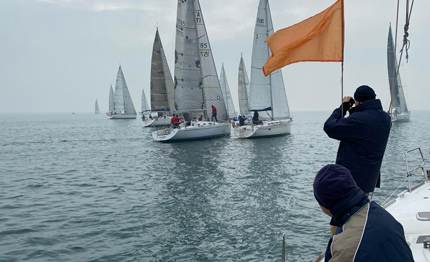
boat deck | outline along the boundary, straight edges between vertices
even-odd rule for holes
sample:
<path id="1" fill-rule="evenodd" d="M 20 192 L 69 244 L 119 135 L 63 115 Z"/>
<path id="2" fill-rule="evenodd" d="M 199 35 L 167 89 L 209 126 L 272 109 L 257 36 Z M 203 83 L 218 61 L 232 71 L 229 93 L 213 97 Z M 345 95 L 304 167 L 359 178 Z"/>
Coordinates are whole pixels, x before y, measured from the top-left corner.
<path id="1" fill-rule="evenodd" d="M 424 242 L 427 237 L 430 242 L 430 182 L 424 182 L 417 186 L 410 192 L 406 191 L 401 193 L 398 198 L 391 202 L 386 206 L 386 210 L 392 214 L 402 225 L 405 231 L 406 240 L 410 245 L 415 261 L 430 261 L 430 248 L 424 248 Z"/>

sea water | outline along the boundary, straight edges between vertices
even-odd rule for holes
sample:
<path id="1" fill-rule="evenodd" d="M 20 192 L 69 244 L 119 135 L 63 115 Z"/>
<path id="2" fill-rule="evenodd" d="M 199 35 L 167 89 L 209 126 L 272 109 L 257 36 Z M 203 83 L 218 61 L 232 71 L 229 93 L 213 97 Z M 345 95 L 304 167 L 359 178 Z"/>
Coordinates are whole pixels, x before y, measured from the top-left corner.
<path id="1" fill-rule="evenodd" d="M 322 166 L 334 162 L 338 145 L 337 141 L 330 139 L 321 129 L 330 112 L 293 112 L 292 135 L 278 137 L 244 140 L 227 137 L 209 140 L 165 144 L 152 141 L 151 134 L 154 129 L 143 127 L 140 120 L 108 120 L 105 115 L 85 114 L 26 114 L 0 115 L 0 261 L 280 261 L 282 252 L 282 235 L 286 234 L 286 261 L 312 261 L 325 249 L 329 234 L 329 217 L 322 213 L 313 197 L 312 184 L 315 174 Z M 404 151 L 421 146 L 427 158 L 430 145 L 430 111 L 413 111 L 410 122 L 393 124 L 382 168 L 382 188 L 376 190 L 373 199 L 382 204 L 405 181 L 405 169 Z"/>

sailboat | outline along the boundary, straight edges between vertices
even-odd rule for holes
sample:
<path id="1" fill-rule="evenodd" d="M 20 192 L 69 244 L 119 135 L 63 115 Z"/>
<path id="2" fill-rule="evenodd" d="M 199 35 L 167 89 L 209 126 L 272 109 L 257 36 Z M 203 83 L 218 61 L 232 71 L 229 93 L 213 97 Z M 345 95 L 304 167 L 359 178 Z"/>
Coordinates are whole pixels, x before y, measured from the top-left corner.
<path id="1" fill-rule="evenodd" d="M 133 104 L 126 82 L 120 65 L 119 67 L 116 82 L 114 96 L 114 104 L 113 109 L 110 113 L 109 118 L 112 119 L 136 119 L 136 111 Z"/>
<path id="2" fill-rule="evenodd" d="M 390 91 L 391 99 L 391 103 L 390 113 L 392 122 L 409 121 L 410 117 L 410 112 L 407 107 L 404 93 L 399 71 L 398 70 L 397 60 L 394 48 L 394 45 L 391 28 L 391 24 L 389 28 L 387 51 L 387 59 L 388 75 Z"/>
<path id="3" fill-rule="evenodd" d="M 109 110 L 106 114 L 108 115 L 106 116 L 110 116 L 113 115 L 114 109 L 114 92 L 111 84 L 110 88 L 109 99 Z"/>
<path id="4" fill-rule="evenodd" d="M 227 110 L 229 119 L 232 119 L 236 117 L 237 116 L 236 113 L 231 95 L 230 90 L 227 79 L 224 67 L 224 65 L 222 65 L 220 76 L 220 84 L 224 100 L 227 107 Z"/>
<path id="5" fill-rule="evenodd" d="M 234 128 L 235 135 L 240 138 L 250 138 L 283 135 L 290 133 L 292 120 L 290 114 L 281 70 L 278 70 L 265 77 L 262 69 L 270 54 L 270 50 L 268 46 L 265 42 L 268 36 L 274 32 L 270 9 L 268 0 L 260 0 L 258 10 L 254 34 L 253 50 L 252 55 L 251 71 L 250 92 L 249 101 L 250 111 L 254 111 L 254 117 L 253 124 L 249 125 L 238 126 Z"/>
<path id="6" fill-rule="evenodd" d="M 204 139 L 226 136 L 230 135 L 230 123 L 224 121 L 228 121 L 228 115 L 220 86 L 219 79 L 217 74 L 212 52 L 199 1 L 182 1 L 178 1 L 177 10 L 176 38 L 175 49 L 175 74 L 174 81 L 176 113 L 182 114 L 184 122 L 180 124 L 179 128 L 169 128 L 156 131 L 152 133 L 153 140 L 163 142 Z M 199 121 L 196 119 L 208 119 L 212 112 L 212 106 L 216 108 L 217 112 L 217 119 L 223 122 L 203 121 Z"/>
<path id="7" fill-rule="evenodd" d="M 95 105 L 95 114 L 100 114 L 100 112 L 97 99 L 96 98 Z"/>
<path id="8" fill-rule="evenodd" d="M 169 126 L 171 121 L 171 115 L 174 111 L 175 107 L 174 102 L 174 86 L 172 77 L 169 69 L 159 33 L 158 28 L 157 28 L 153 46 L 153 50 L 151 62 L 151 107 L 152 111 L 147 118 L 145 117 L 142 118 L 144 127 L 148 127 Z M 143 107 L 141 111 L 144 111 Z M 144 110 L 150 110 L 149 108 Z"/>
<path id="9" fill-rule="evenodd" d="M 239 104 L 240 114 L 246 116 L 244 115 L 248 115 L 249 111 L 249 89 L 248 91 L 249 84 L 249 80 L 243 59 L 243 57 L 241 56 L 238 73 L 238 90 Z"/>

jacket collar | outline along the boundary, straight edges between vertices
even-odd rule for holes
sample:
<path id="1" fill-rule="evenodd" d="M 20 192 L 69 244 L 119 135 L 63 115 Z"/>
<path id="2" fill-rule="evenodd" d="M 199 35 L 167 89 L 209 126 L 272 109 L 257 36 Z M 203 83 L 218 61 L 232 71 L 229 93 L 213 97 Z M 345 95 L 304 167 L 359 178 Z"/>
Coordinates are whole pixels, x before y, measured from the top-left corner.
<path id="1" fill-rule="evenodd" d="M 354 107 L 349 110 L 350 114 L 357 112 L 363 111 L 369 109 L 374 109 L 378 110 L 378 109 L 382 110 L 382 104 L 380 100 L 378 99 L 373 99 L 365 102 L 364 103 Z"/>
<path id="2" fill-rule="evenodd" d="M 351 194 L 351 196 L 335 205 L 335 206 L 329 210 L 332 214 L 332 218 L 330 224 L 333 225 L 340 226 L 346 223 L 352 215 L 353 215 L 358 211 L 364 206 L 369 203 L 369 198 L 363 193 L 364 192 L 360 189 L 355 192 Z"/>

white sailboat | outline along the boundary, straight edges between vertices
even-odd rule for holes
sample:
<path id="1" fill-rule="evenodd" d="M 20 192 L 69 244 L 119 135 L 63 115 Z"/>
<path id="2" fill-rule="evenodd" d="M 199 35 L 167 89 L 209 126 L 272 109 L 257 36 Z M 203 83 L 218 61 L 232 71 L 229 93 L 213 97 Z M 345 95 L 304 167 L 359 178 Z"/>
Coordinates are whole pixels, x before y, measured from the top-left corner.
<path id="1" fill-rule="evenodd" d="M 111 84 L 110 88 L 109 99 L 109 110 L 106 114 L 108 115 L 106 116 L 110 116 L 113 115 L 114 107 L 114 92 Z"/>
<path id="2" fill-rule="evenodd" d="M 143 127 L 150 127 L 169 126 L 171 121 L 171 114 L 175 111 L 174 98 L 174 86 L 173 81 L 164 51 L 158 29 L 157 28 L 153 46 L 153 50 L 151 62 L 151 106 L 152 112 L 150 112 L 149 116 L 143 119 Z M 145 110 L 150 110 L 149 108 Z"/>
<path id="3" fill-rule="evenodd" d="M 268 46 L 265 42 L 268 36 L 274 32 L 269 4 L 267 0 L 260 0 L 258 10 L 254 34 L 251 70 L 250 93 L 249 101 L 250 111 L 254 111 L 254 114 L 261 112 L 258 121 L 253 121 L 254 124 L 235 127 L 234 132 L 237 137 L 242 138 L 250 138 L 283 135 L 290 133 L 292 120 L 290 114 L 282 74 L 281 70 L 278 70 L 265 77 L 262 69 L 270 54 L 270 50 Z"/>
<path id="4" fill-rule="evenodd" d="M 391 115 L 392 122 L 397 121 L 397 122 L 404 121 L 409 121 L 410 117 L 410 112 L 407 107 L 404 93 L 399 71 L 394 45 L 391 28 L 390 25 L 389 29 L 387 49 L 387 59 L 388 75 L 390 91 L 391 99 L 390 115 Z"/>
<path id="5" fill-rule="evenodd" d="M 230 119 L 232 119 L 236 117 L 237 116 L 236 113 L 231 95 L 230 89 L 229 86 L 224 68 L 224 65 L 222 65 L 220 76 L 220 85 L 225 103 L 226 105 L 229 118 Z"/>
<path id="6" fill-rule="evenodd" d="M 95 114 L 100 114 L 100 112 L 97 99 L 96 98 L 95 105 Z"/>
<path id="7" fill-rule="evenodd" d="M 239 102 L 240 114 L 245 116 L 248 115 L 249 111 L 249 80 L 243 59 L 243 57 L 241 56 L 238 73 L 238 92 Z"/>
<path id="8" fill-rule="evenodd" d="M 141 103 L 141 113 L 145 112 L 150 110 L 145 94 L 144 90 L 142 88 Z"/>
<path id="9" fill-rule="evenodd" d="M 226 122 L 196 121 L 201 116 L 206 120 L 211 114 L 211 106 L 216 107 L 218 120 L 223 121 L 228 121 L 228 116 L 220 86 L 211 48 L 205 26 L 199 0 L 189 1 L 178 0 L 177 13 L 175 59 L 175 101 L 177 112 L 183 115 L 184 121 L 179 128 L 170 128 L 152 132 L 153 140 L 163 142 L 204 139 L 226 136 L 230 135 L 230 123 Z"/>
<path id="10" fill-rule="evenodd" d="M 119 67 L 116 82 L 114 96 L 114 104 L 113 111 L 110 111 L 109 119 L 136 119 L 136 111 L 133 104 L 126 82 L 120 65 Z"/>

